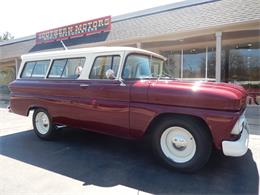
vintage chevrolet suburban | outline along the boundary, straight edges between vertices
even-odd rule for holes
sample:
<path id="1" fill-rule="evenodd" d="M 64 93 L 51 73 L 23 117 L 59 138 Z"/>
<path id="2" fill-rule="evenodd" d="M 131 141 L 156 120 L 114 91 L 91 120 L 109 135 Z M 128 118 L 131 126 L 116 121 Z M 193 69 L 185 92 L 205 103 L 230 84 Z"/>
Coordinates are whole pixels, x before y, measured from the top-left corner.
<path id="1" fill-rule="evenodd" d="M 29 111 L 33 110 L 33 124 L 36 135 L 43 139 L 50 139 L 54 134 L 57 126 L 63 125 L 71 127 L 84 129 L 126 138 L 141 138 L 145 136 L 150 140 L 151 146 L 158 157 L 168 165 L 182 171 L 192 172 L 202 167 L 208 160 L 213 147 L 221 151 L 227 156 L 243 156 L 248 150 L 248 130 L 244 113 L 246 106 L 246 91 L 240 86 L 231 84 L 212 82 L 186 82 L 174 79 L 172 69 L 168 67 L 163 56 L 141 49 L 125 47 L 97 47 L 92 48 L 67 50 L 23 55 L 21 65 L 17 79 L 9 85 L 11 92 L 10 111 L 18 114 L 27 116 Z"/>

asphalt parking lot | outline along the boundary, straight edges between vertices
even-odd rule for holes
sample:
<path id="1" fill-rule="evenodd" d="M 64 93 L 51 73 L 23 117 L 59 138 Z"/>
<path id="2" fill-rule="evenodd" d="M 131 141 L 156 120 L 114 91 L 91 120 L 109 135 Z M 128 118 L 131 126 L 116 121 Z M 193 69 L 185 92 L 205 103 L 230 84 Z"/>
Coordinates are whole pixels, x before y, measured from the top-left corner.
<path id="1" fill-rule="evenodd" d="M 4 109 L 0 109 L 0 194 L 98 194 L 144 194 L 148 193 L 155 194 L 259 194 L 260 141 L 260 135 L 250 135 L 250 149 L 244 157 L 235 158 L 225 157 L 215 151 L 210 159 L 209 163 L 201 170 L 194 174 L 185 174 L 174 171 L 164 167 L 153 157 L 149 147 L 145 142 L 139 141 L 131 141 L 87 132 L 76 129 L 61 129 L 58 133 L 57 138 L 53 141 L 42 141 L 37 138 L 32 130 L 31 119 L 9 113 Z"/>

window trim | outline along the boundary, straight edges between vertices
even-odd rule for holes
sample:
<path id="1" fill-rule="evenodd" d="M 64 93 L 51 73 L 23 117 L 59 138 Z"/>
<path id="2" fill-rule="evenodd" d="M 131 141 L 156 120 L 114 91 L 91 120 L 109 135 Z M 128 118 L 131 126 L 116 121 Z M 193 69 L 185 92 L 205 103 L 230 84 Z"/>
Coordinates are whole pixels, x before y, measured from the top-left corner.
<path id="1" fill-rule="evenodd" d="M 61 74 L 59 78 L 64 78 L 64 77 L 62 77 L 67 66 L 68 62 L 70 60 L 66 59 L 66 61 L 65 64 L 61 73 Z M 66 78 L 66 77 L 65 77 Z"/>
<path id="2" fill-rule="evenodd" d="M 23 66 L 23 68 L 20 75 L 20 79 L 38 79 L 36 78 L 44 79 L 46 74 L 47 72 L 48 74 L 48 70 L 50 66 L 52 60 L 50 59 L 43 59 L 45 60 L 40 60 L 26 61 Z M 42 77 L 33 77 L 32 74 L 33 76 L 33 72 L 37 63 L 37 62 L 41 62 L 42 61 L 49 61 L 48 67 L 46 72 L 44 76 Z M 25 68 L 27 64 L 27 63 L 31 63 L 33 62 L 34 64 L 30 77 L 23 77 L 23 74 L 25 70 Z"/>
<path id="3" fill-rule="evenodd" d="M 117 73 L 115 78 L 119 77 L 118 76 L 117 74 L 119 74 L 119 69 L 122 56 L 119 54 L 112 54 L 110 55 L 104 55 L 96 56 L 92 64 L 91 68 L 89 72 L 88 79 L 91 80 L 111 80 L 109 79 L 95 79 L 90 77 L 91 75 L 91 73 L 94 67 L 95 63 L 97 59 L 97 58 L 102 57 L 112 57 L 111 62 L 110 66 L 111 65 L 113 65 L 114 57 L 120 57 L 119 59 L 119 63 Z"/>
<path id="4" fill-rule="evenodd" d="M 78 80 L 78 78 L 74 79 L 70 78 L 62 77 L 62 75 L 67 65 L 69 59 L 84 59 L 83 68 L 84 68 L 86 62 L 86 58 L 84 55 L 83 57 L 79 57 L 65 58 L 54 58 L 52 59 L 50 67 L 45 78 L 51 80 L 63 80 L 61 79 L 68 80 Z M 61 74 L 60 77 L 49 77 L 51 70 L 53 66 L 55 60 L 66 60 L 66 62 L 64 66 Z"/>

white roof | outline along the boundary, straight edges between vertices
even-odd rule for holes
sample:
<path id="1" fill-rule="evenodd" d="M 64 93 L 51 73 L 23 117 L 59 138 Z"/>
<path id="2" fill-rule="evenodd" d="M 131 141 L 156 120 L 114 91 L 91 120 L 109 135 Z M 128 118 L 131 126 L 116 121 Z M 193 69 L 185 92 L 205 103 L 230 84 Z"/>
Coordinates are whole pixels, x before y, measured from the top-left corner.
<path id="1" fill-rule="evenodd" d="M 51 58 L 63 57 L 65 56 L 69 57 L 75 55 L 79 56 L 80 55 L 84 55 L 94 53 L 114 52 L 123 52 L 121 51 L 132 52 L 143 53 L 164 59 L 166 58 L 158 54 L 145 50 L 137 48 L 131 47 L 107 47 L 103 46 L 101 47 L 96 47 L 77 49 L 71 49 L 59 51 L 54 51 L 42 52 L 27 54 L 21 56 L 22 60 L 36 59 Z"/>

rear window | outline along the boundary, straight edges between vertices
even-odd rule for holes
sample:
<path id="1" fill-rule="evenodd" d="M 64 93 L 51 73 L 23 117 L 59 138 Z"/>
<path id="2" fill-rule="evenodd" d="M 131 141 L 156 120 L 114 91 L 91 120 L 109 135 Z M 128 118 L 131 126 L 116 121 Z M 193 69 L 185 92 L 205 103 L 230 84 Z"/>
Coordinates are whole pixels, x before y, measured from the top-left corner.
<path id="1" fill-rule="evenodd" d="M 42 61 L 38 61 L 26 62 L 23 69 L 21 77 L 24 78 L 44 78 L 47 72 L 49 66 L 50 60 L 40 60 Z"/>
<path id="2" fill-rule="evenodd" d="M 75 79 L 79 77 L 84 66 L 85 60 L 85 58 L 72 58 L 68 59 L 59 59 L 53 60 L 52 66 L 49 74 L 48 78 L 60 78 Z"/>

